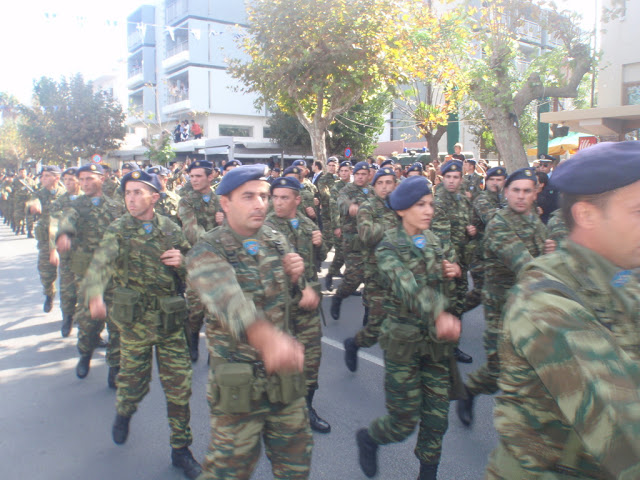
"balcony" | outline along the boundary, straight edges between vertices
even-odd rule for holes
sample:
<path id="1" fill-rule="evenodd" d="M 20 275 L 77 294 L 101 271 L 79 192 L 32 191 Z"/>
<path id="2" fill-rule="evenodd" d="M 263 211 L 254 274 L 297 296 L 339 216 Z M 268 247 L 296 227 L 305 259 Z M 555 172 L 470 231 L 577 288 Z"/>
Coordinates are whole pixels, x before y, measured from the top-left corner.
<path id="1" fill-rule="evenodd" d="M 188 0 L 171 0 L 167 2 L 166 9 L 166 20 L 167 24 L 172 24 L 180 20 L 186 16 L 188 12 L 189 6 Z"/>
<path id="2" fill-rule="evenodd" d="M 142 41 L 142 36 L 139 30 L 135 30 L 135 31 L 129 34 L 127 39 L 128 51 L 132 51 L 141 46 L 143 42 Z"/>
<path id="3" fill-rule="evenodd" d="M 542 37 L 542 30 L 539 24 L 528 20 L 524 20 L 523 25 L 516 29 L 519 36 L 520 36 L 519 40 L 521 41 L 535 43 L 540 44 Z"/>
<path id="4" fill-rule="evenodd" d="M 142 66 L 136 66 L 130 68 L 128 73 L 127 86 L 130 89 L 132 89 L 143 84 L 144 83 L 144 79 Z"/>
<path id="5" fill-rule="evenodd" d="M 188 63 L 190 59 L 189 44 L 188 40 L 185 40 L 167 49 L 166 57 L 162 62 L 162 67 L 166 70 L 170 70 Z"/>

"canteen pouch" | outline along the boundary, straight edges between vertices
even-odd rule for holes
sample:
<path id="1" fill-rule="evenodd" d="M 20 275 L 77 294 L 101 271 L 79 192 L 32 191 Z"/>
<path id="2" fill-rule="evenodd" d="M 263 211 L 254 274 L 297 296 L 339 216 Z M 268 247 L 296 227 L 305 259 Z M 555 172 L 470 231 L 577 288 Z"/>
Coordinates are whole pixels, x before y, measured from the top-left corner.
<path id="1" fill-rule="evenodd" d="M 114 291 L 112 304 L 111 315 L 115 322 L 126 326 L 133 324 L 135 312 L 135 308 L 140 299 L 140 293 L 128 288 L 121 287 L 117 287 Z"/>
<path id="2" fill-rule="evenodd" d="M 420 349 L 421 343 L 424 343 L 424 337 L 419 327 L 412 325 L 394 322 L 390 322 L 389 328 L 382 332 L 379 338 L 380 347 L 385 351 L 385 358 L 398 363 L 408 363 L 414 355 Z"/>
<path id="3" fill-rule="evenodd" d="M 276 373 L 268 377 L 266 386 L 268 398 L 271 403 L 281 403 L 286 405 L 291 403 L 306 394 L 306 386 L 303 375 L 299 373 L 285 374 Z"/>
<path id="4" fill-rule="evenodd" d="M 187 312 L 186 300 L 181 296 L 172 296 L 168 297 L 162 297 L 158 298 L 158 305 L 160 312 L 160 322 L 162 327 L 166 333 L 171 333 L 175 332 L 183 327 Z"/>
<path id="5" fill-rule="evenodd" d="M 251 409 L 251 399 L 252 385 L 254 378 L 253 365 L 248 363 L 223 363 L 215 367 L 215 381 L 218 387 L 219 393 L 219 401 L 217 407 L 224 412 L 229 414 L 248 413 Z"/>
<path id="6" fill-rule="evenodd" d="M 75 275 L 83 276 L 87 270 L 92 258 L 92 254 L 84 252 L 74 252 L 71 257 L 70 269 Z"/>

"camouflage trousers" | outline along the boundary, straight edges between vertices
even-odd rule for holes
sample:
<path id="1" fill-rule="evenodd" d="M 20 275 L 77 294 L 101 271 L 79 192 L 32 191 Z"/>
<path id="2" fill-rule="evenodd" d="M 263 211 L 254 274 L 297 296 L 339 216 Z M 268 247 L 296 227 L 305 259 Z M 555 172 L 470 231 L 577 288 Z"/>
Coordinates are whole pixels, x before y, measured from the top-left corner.
<path id="1" fill-rule="evenodd" d="M 19 204 L 15 204 L 13 210 L 13 217 L 14 227 L 16 231 L 20 229 L 24 229 L 26 222 L 25 203 L 21 203 Z"/>
<path id="2" fill-rule="evenodd" d="M 331 231 L 332 239 L 333 237 L 334 256 L 331 264 L 328 270 L 328 274 L 334 276 L 340 275 L 340 271 L 345 262 L 344 261 L 344 251 L 342 241 L 342 239 L 337 237 Z"/>
<path id="3" fill-rule="evenodd" d="M 502 330 L 502 304 L 488 301 L 484 294 L 484 307 L 486 326 L 483 336 L 483 341 L 487 359 L 485 363 L 467 377 L 466 387 L 471 395 L 486 394 L 490 395 L 496 393 L 499 389 L 497 382 L 500 372 L 500 366 L 498 352 L 498 344 Z"/>
<path id="4" fill-rule="evenodd" d="M 192 374 L 192 367 L 183 328 L 173 333 L 146 336 L 122 329 L 120 339 L 120 371 L 117 378 L 116 408 L 118 414 L 129 417 L 136 412 L 138 405 L 149 391 L 154 347 L 159 377 L 165 394 L 170 431 L 170 446 L 177 449 L 192 444 L 192 433 L 190 427 L 190 412 L 189 401 L 191 396 Z M 145 325 L 135 325 L 136 330 L 143 330 Z"/>
<path id="5" fill-rule="evenodd" d="M 346 241 L 343 242 L 344 254 L 344 259 L 346 267 L 343 280 L 336 292 L 336 296 L 342 298 L 346 298 L 353 294 L 364 281 L 364 256 L 362 250 L 354 250 L 347 248 Z"/>
<path id="6" fill-rule="evenodd" d="M 321 209 L 322 238 L 323 244 L 325 247 L 325 252 L 329 253 L 328 252 L 334 245 L 334 235 L 331 229 L 331 219 L 329 214 L 324 212 L 328 212 L 328 209 Z M 326 254 L 325 257 L 320 259 L 321 262 L 326 259 Z"/>
<path id="7" fill-rule="evenodd" d="M 449 299 L 450 303 L 450 312 L 458 318 L 462 318 L 462 316 L 465 311 L 466 297 L 468 290 L 467 267 L 464 265 L 460 264 L 462 276 L 454 279 L 454 285 Z"/>
<path id="8" fill-rule="evenodd" d="M 38 253 L 38 257 L 37 266 L 44 295 L 54 297 L 56 291 L 55 284 L 57 277 L 57 267 L 50 263 L 50 251 L 47 231 L 46 235 L 36 226 L 36 233 Z"/>
<path id="9" fill-rule="evenodd" d="M 322 334 L 321 325 L 321 321 L 318 310 L 312 312 L 303 310 L 297 308 L 293 308 L 291 314 L 293 321 L 293 334 L 301 344 L 302 343 L 305 349 L 304 354 L 304 370 L 307 388 L 307 392 L 318 389 L 318 376 L 321 358 L 321 338 Z"/>
<path id="10" fill-rule="evenodd" d="M 368 319 L 367 323 L 363 328 L 359 330 L 355 336 L 355 342 L 357 346 L 367 348 L 371 347 L 377 343 L 381 325 L 385 317 L 384 308 L 384 296 L 382 295 L 383 289 L 377 282 L 365 279 L 364 295 L 363 296 L 365 306 L 368 308 Z"/>
<path id="11" fill-rule="evenodd" d="M 120 364 L 120 334 L 118 329 L 108 314 L 107 320 L 93 319 L 90 314 L 89 307 L 81 301 L 76 304 L 74 319 L 78 328 L 78 338 L 77 347 L 81 356 L 90 355 L 97 348 L 101 332 L 104 328 L 106 323 L 108 334 L 108 345 L 106 351 L 106 361 L 109 367 L 118 367 Z M 84 299 L 84 294 L 79 286 L 81 277 L 76 275 L 76 287 L 79 299 Z M 107 291 L 104 296 L 104 300 L 108 310 L 111 304 L 112 296 L 112 292 Z"/>
<path id="12" fill-rule="evenodd" d="M 450 376 L 449 357 L 436 362 L 427 355 L 419 356 L 415 355 L 409 363 L 399 363 L 390 360 L 385 353 L 385 392 L 387 415 L 376 419 L 369 425 L 369 434 L 376 443 L 381 445 L 403 441 L 412 434 L 417 424 L 419 424 L 418 440 L 414 451 L 417 458 L 422 462 L 428 464 L 439 463 L 443 438 L 448 426 Z"/>
<path id="13" fill-rule="evenodd" d="M 307 404 L 302 397 L 287 405 L 269 403 L 265 393 L 259 402 L 253 402 L 253 411 L 245 414 L 227 414 L 216 408 L 209 397 L 210 410 L 211 442 L 203 464 L 203 473 L 197 480 L 248 480 L 253 473 L 261 452 L 261 440 L 264 444 L 267 456 L 271 460 L 273 476 L 276 480 L 306 480 L 309 476 L 313 441 L 309 424 Z M 210 374 L 210 384 L 214 381 L 213 374 Z"/>
<path id="14" fill-rule="evenodd" d="M 188 309 L 187 327 L 191 333 L 199 333 L 203 325 L 205 316 L 205 308 L 198 297 L 197 292 L 189 288 L 186 291 L 186 298 Z"/>
<path id="15" fill-rule="evenodd" d="M 471 310 L 477 306 L 482 302 L 482 291 L 484 283 L 484 265 L 481 258 L 475 258 L 468 268 L 473 281 L 473 290 L 466 292 L 465 305 L 465 311 Z"/>
<path id="16" fill-rule="evenodd" d="M 77 300 L 75 276 L 71 269 L 71 259 L 70 254 L 66 253 L 60 255 L 60 264 L 59 268 L 60 284 L 60 305 L 63 315 L 67 315 L 74 316 Z"/>

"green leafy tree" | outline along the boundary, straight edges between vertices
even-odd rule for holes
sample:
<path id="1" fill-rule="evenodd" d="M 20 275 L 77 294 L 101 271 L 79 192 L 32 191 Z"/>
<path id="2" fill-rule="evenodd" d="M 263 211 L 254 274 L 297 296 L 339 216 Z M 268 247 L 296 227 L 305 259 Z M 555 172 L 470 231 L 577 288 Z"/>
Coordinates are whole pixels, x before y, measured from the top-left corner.
<path id="1" fill-rule="evenodd" d="M 85 82 L 81 74 L 77 74 L 69 79 L 63 78 L 58 82 L 44 76 L 34 84 L 33 106 L 22 110 L 24 122 L 20 124 L 19 131 L 26 144 L 29 156 L 49 163 L 54 162 L 62 163 L 79 158 L 88 158 L 94 154 L 103 154 L 118 147 L 125 134 L 124 115 L 121 105 L 105 92 L 94 92 L 92 82 Z"/>
<path id="2" fill-rule="evenodd" d="M 284 112 L 276 107 L 268 120 L 270 132 L 270 138 L 277 143 L 278 143 L 285 153 L 290 154 L 294 152 L 308 155 L 311 151 L 311 144 L 309 135 L 297 118 Z"/>
<path id="3" fill-rule="evenodd" d="M 144 139 L 143 144 L 149 147 L 145 154 L 150 161 L 152 165 L 167 165 L 175 159 L 176 154 L 172 146 L 172 137 L 171 133 L 165 130 L 156 138 L 148 142 Z"/>
<path id="4" fill-rule="evenodd" d="M 16 169 L 22 162 L 25 158 L 26 154 L 24 146 L 19 134 L 18 127 L 20 120 L 20 112 L 22 107 L 16 98 L 4 92 L 0 92 L 0 166 L 4 168 Z"/>

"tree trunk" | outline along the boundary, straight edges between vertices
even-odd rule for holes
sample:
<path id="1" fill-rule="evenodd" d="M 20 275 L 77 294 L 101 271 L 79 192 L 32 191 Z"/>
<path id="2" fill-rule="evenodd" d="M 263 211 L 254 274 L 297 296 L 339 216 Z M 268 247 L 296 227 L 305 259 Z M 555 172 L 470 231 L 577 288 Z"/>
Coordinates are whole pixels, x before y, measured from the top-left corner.
<path id="1" fill-rule="evenodd" d="M 447 125 L 439 125 L 434 133 L 429 132 L 425 134 L 425 138 L 427 142 L 427 145 L 430 155 L 432 161 L 438 159 L 439 148 L 438 144 L 444 134 L 447 130 Z"/>
<path id="2" fill-rule="evenodd" d="M 308 129 L 307 130 L 310 136 L 313 158 L 314 161 L 321 161 L 323 165 L 326 165 L 327 158 L 326 145 L 326 128 L 318 127 L 315 122 L 310 125 L 310 128 L 304 127 Z"/>
<path id="3" fill-rule="evenodd" d="M 509 173 L 521 168 L 529 166 L 524 146 L 522 142 L 517 124 L 515 115 L 499 107 L 488 107 L 481 105 L 485 114 L 485 117 L 493 133 L 497 149 Z"/>

